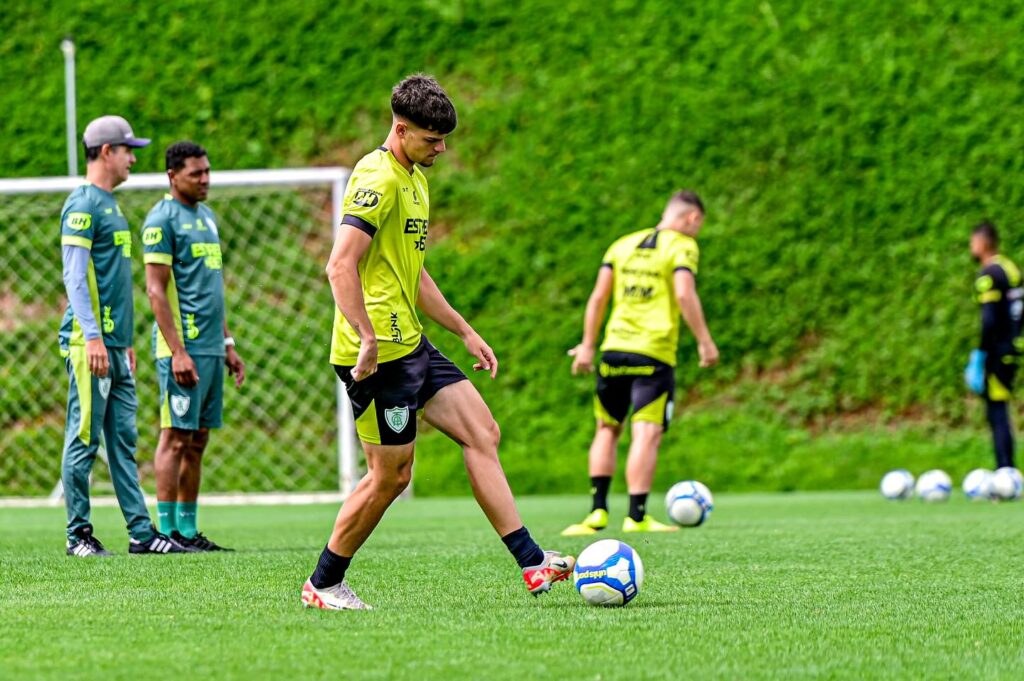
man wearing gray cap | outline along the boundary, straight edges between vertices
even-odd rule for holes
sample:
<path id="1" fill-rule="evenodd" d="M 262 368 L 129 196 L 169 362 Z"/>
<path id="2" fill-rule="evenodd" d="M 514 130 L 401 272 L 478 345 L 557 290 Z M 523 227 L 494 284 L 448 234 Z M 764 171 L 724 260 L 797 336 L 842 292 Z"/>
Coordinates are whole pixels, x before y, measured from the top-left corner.
<path id="1" fill-rule="evenodd" d="M 67 515 L 67 554 L 79 557 L 111 556 L 94 534 L 90 519 L 89 478 L 103 433 L 114 488 L 130 534 L 129 553 L 180 553 L 188 550 L 155 530 L 142 496 L 135 457 L 137 402 L 134 383 L 133 314 L 131 262 L 132 240 L 128 224 L 112 192 L 126 180 L 136 159 L 132 149 L 147 146 L 151 140 L 135 137 L 129 124 L 119 116 L 104 116 L 89 123 L 82 137 L 87 160 L 86 184 L 75 189 L 64 203 L 61 220 L 63 276 L 69 303 L 58 337 L 70 381 L 62 469 Z"/>

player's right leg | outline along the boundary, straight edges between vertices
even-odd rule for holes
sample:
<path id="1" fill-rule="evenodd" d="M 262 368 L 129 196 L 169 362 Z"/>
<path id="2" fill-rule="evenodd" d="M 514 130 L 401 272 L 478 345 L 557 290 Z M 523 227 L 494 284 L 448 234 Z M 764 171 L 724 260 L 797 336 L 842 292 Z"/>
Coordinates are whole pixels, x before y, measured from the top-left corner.
<path id="1" fill-rule="evenodd" d="M 1011 398 L 1016 370 L 1016 356 L 999 357 L 991 355 L 986 363 L 986 415 L 992 434 L 997 467 L 1014 466 L 1014 440 L 1010 421 L 1009 404 Z"/>
<path id="2" fill-rule="evenodd" d="M 632 400 L 634 407 L 631 428 L 632 436 L 626 470 L 626 478 L 630 501 L 629 512 L 623 523 L 623 532 L 676 532 L 678 527 L 657 522 L 647 511 L 647 501 L 653 482 L 659 449 L 663 435 L 671 420 L 674 389 L 674 370 L 667 365 L 653 362 L 651 375 L 636 378 L 632 388 Z"/>
<path id="3" fill-rule="evenodd" d="M 65 366 L 69 376 L 69 387 L 62 467 L 62 479 L 68 523 L 67 531 L 66 554 L 78 557 L 91 557 L 111 555 L 94 536 L 90 518 L 89 478 L 98 449 L 110 383 L 109 378 L 100 379 L 90 373 L 84 346 L 71 346 L 65 353 Z"/>
<path id="4" fill-rule="evenodd" d="M 414 378 L 421 373 L 416 367 L 424 361 L 423 353 L 419 349 L 409 356 L 379 364 L 376 374 L 357 382 L 353 380 L 350 367 L 334 367 L 344 385 L 352 404 L 357 430 L 366 458 L 368 471 L 341 507 L 329 540 L 322 552 L 315 570 L 302 588 L 302 601 L 305 606 L 327 609 L 370 609 L 349 588 L 344 579 L 352 558 L 378 524 L 386 510 L 408 485 L 411 477 L 416 431 L 416 392 L 421 384 Z"/>

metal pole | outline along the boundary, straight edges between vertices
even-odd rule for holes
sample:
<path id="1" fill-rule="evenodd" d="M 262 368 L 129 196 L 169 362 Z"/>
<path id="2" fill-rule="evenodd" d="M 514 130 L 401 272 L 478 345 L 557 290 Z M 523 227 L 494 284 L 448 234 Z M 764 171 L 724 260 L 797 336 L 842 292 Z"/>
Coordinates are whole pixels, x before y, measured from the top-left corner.
<path id="1" fill-rule="evenodd" d="M 352 426 L 354 421 L 351 405 L 346 391 L 340 379 L 336 379 L 336 417 L 338 433 L 339 485 L 340 490 L 345 497 L 351 494 L 356 484 L 356 450 Z M 336 236 L 341 223 L 344 194 L 347 181 L 347 180 L 335 180 L 332 185 L 332 233 Z"/>
<path id="2" fill-rule="evenodd" d="M 75 45 L 70 37 L 64 39 L 61 43 L 61 50 L 64 54 L 65 68 L 65 88 L 66 122 L 68 165 L 68 176 L 78 176 L 78 151 L 76 105 L 76 94 Z"/>

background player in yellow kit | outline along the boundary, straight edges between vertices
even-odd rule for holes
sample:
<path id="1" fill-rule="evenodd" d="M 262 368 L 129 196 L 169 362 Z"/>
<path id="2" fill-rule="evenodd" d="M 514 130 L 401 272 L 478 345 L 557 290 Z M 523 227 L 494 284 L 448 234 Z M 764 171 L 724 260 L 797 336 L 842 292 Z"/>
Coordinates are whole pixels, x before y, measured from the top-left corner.
<path id="1" fill-rule="evenodd" d="M 614 305 L 605 333 L 594 404 L 597 428 L 588 456 L 593 500 L 591 513 L 580 523 L 569 526 L 562 534 L 568 536 L 592 534 L 608 526 L 608 491 L 616 463 L 616 451 L 624 420 L 632 407 L 632 439 L 625 473 L 630 497 L 629 515 L 624 519 L 623 532 L 671 531 L 677 528 L 657 522 L 647 513 L 646 504 L 654 476 L 658 449 L 672 415 L 680 313 L 697 340 L 701 367 L 710 367 L 718 362 L 719 354 L 706 323 L 696 287 L 699 253 L 696 238 L 704 221 L 704 207 L 699 197 L 691 191 L 679 191 L 670 198 L 658 226 L 621 237 L 608 248 L 586 308 L 582 342 L 571 350 L 573 374 L 593 372 L 595 349 L 610 298 Z"/>
<path id="2" fill-rule="evenodd" d="M 566 579 L 574 567 L 574 558 L 541 550 L 521 521 L 497 454 L 499 429 L 478 391 L 458 367 L 439 352 L 423 335 L 417 309 L 462 340 L 468 352 L 478 360 L 473 369 L 497 374 L 498 362 L 492 350 L 460 314 L 450 306 L 424 266 L 430 202 L 427 180 L 420 167 L 430 167 L 446 149 L 445 140 L 458 122 L 453 103 L 434 78 L 414 74 L 395 86 L 391 95 L 392 126 L 384 145 L 360 159 L 352 173 L 344 201 L 344 216 L 327 269 L 336 307 L 330 359 L 351 400 L 369 471 L 339 511 L 332 534 L 301 594 L 305 606 L 329 609 L 368 609 L 343 580 L 351 559 L 410 480 L 415 447 L 417 412 L 422 409 L 424 419 L 462 446 L 467 473 L 477 502 L 519 565 L 528 590 L 535 595 L 547 591 L 552 583 Z"/>

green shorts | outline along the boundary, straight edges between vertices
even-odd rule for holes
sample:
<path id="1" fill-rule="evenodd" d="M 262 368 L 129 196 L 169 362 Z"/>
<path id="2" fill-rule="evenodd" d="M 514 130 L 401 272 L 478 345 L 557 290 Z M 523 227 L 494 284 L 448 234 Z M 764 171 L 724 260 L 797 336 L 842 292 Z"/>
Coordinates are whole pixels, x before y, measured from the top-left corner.
<path id="1" fill-rule="evenodd" d="M 192 356 L 199 376 L 199 384 L 191 388 L 187 388 L 178 384 L 175 380 L 171 369 L 172 358 L 158 358 L 156 364 L 160 394 L 160 408 L 161 428 L 171 428 L 194 431 L 203 428 L 221 428 L 222 418 L 224 384 L 224 357 L 216 356 Z"/>

